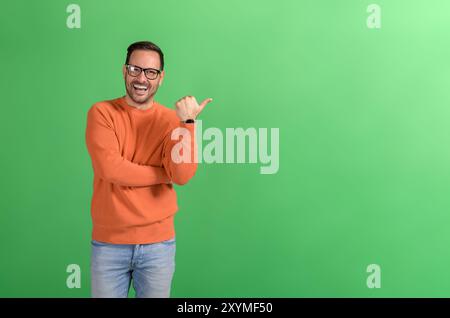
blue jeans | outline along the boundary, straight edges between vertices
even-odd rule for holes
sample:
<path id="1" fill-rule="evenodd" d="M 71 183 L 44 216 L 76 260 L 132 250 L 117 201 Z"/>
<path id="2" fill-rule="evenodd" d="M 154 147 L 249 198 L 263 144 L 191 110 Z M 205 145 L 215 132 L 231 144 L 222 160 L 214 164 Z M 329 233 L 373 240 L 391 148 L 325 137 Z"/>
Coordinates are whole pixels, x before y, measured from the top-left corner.
<path id="1" fill-rule="evenodd" d="M 131 244 L 115 244 L 99 242 L 94 240 L 91 241 L 92 250 L 91 259 L 91 289 L 92 297 L 99 298 L 112 298 L 127 297 L 132 280 L 137 298 L 166 298 L 170 297 L 171 284 L 175 268 L 175 257 L 176 243 L 175 238 L 161 242 L 148 244 L 129 245 Z"/>

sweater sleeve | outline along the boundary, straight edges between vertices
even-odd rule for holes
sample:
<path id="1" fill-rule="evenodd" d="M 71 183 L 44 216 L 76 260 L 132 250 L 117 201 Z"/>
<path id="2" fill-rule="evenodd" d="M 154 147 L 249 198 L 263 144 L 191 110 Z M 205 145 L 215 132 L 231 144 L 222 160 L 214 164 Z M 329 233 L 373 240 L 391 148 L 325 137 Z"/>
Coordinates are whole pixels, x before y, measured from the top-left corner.
<path id="1" fill-rule="evenodd" d="M 114 129 L 110 123 L 97 107 L 93 106 L 88 112 L 87 118 L 86 135 L 85 134 L 87 148 L 90 155 L 94 172 L 100 178 L 108 182 L 123 186 L 148 186 L 170 182 L 164 168 L 137 164 L 127 160 L 120 155 L 119 148 L 119 144 Z"/>
<path id="2" fill-rule="evenodd" d="M 176 126 L 167 133 L 164 139 L 163 158 L 163 165 L 169 178 L 176 184 L 181 185 L 185 184 L 195 175 L 197 168 L 196 156 L 197 148 L 197 144 L 195 138 L 195 123 L 184 124 L 186 123 L 181 123 L 177 126 Z M 173 132 L 178 129 L 178 131 Z M 184 153 L 186 151 L 189 153 Z"/>

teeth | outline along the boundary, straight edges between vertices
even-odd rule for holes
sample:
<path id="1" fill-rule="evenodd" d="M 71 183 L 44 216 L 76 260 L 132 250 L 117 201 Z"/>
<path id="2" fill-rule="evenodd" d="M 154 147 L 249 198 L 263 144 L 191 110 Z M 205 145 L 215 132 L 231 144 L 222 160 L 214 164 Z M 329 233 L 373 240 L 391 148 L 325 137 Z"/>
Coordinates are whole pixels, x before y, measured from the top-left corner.
<path id="1" fill-rule="evenodd" d="M 134 88 L 138 89 L 147 90 L 147 87 L 146 86 L 134 84 L 134 86 L 133 84 Z"/>

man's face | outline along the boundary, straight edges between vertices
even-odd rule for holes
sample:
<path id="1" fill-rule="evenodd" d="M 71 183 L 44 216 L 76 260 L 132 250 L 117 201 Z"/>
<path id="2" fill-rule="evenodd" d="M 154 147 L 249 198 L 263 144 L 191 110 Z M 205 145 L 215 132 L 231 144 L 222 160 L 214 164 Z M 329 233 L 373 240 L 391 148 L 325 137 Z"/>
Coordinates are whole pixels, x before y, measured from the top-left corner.
<path id="1" fill-rule="evenodd" d="M 123 75 L 125 80 L 126 90 L 129 97 L 137 104 L 146 104 L 156 93 L 163 80 L 164 75 L 164 71 L 161 72 L 156 79 L 149 80 L 145 75 L 143 71 L 135 78 L 127 73 L 126 66 L 123 66 Z M 144 69 L 151 68 L 159 70 L 161 65 L 159 55 L 157 52 L 146 50 L 135 50 L 131 55 L 128 64 L 136 66 Z"/>

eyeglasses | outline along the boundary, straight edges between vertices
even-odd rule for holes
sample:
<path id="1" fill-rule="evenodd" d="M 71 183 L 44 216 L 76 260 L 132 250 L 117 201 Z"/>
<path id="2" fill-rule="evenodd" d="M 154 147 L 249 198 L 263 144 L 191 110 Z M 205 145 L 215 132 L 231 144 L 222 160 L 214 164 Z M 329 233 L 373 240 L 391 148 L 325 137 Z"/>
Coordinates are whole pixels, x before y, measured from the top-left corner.
<path id="1" fill-rule="evenodd" d="M 136 77 L 140 75 L 143 70 L 145 75 L 147 79 L 151 80 L 156 79 L 161 72 L 161 70 L 150 68 L 142 69 L 144 68 L 139 67 L 134 65 L 126 64 L 127 73 L 131 76 Z"/>

